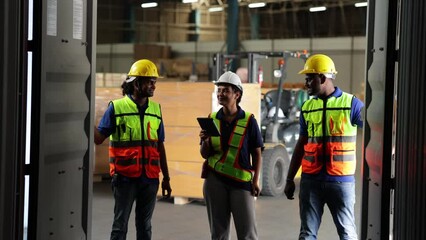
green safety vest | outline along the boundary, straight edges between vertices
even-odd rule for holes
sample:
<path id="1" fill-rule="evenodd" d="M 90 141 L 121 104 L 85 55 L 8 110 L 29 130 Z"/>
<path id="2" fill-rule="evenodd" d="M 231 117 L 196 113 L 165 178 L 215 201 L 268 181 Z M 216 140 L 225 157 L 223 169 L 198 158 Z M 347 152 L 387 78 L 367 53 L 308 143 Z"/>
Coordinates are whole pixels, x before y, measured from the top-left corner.
<path id="1" fill-rule="evenodd" d="M 224 153 L 221 146 L 221 136 L 213 137 L 212 135 L 211 140 L 214 151 L 214 155 L 211 156 L 207 159 L 209 167 L 213 169 L 217 172 L 238 181 L 245 182 L 250 182 L 252 179 L 254 174 L 252 170 L 243 169 L 240 165 L 238 160 L 239 158 L 240 152 L 246 133 L 249 120 L 253 115 L 251 113 L 245 112 L 245 117 L 238 120 L 230 137 L 228 144 L 228 150 Z M 213 112 L 210 116 L 219 127 L 220 125 L 220 120 L 216 118 L 217 112 Z"/>
<path id="2" fill-rule="evenodd" d="M 302 172 L 310 174 L 316 174 L 322 169 L 324 164 L 326 164 L 326 169 L 328 174 L 336 176 L 354 175 L 356 166 L 356 141 L 357 129 L 356 125 L 352 125 L 350 117 L 351 113 L 352 101 L 355 96 L 343 92 L 340 97 L 336 97 L 332 96 L 325 100 L 315 98 L 307 100 L 302 107 L 302 112 L 308 132 L 308 142 L 304 147 L 305 152 L 302 161 Z"/>
<path id="3" fill-rule="evenodd" d="M 160 170 L 160 155 L 158 151 L 158 135 L 157 131 L 160 125 L 162 117 L 160 105 L 158 103 L 151 101 L 148 102 L 148 106 L 143 116 L 143 124 L 141 121 L 141 117 L 137 106 L 135 102 L 127 96 L 120 99 L 112 101 L 114 108 L 114 112 L 116 127 L 115 133 L 111 134 L 110 139 L 109 153 L 110 159 L 109 163 L 110 167 L 110 174 L 118 173 L 128 177 L 139 177 L 144 170 L 148 178 L 158 178 Z"/>

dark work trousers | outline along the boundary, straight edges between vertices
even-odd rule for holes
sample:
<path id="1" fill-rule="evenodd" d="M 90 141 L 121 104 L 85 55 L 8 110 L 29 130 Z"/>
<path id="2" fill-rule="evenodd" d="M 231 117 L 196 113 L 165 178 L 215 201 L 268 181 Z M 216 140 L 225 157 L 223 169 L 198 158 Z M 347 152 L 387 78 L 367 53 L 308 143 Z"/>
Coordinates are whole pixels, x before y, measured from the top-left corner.
<path id="1" fill-rule="evenodd" d="M 151 221 L 156 201 L 156 197 L 159 186 L 159 184 L 153 183 L 144 183 L 137 181 L 127 181 L 125 182 L 121 181 L 117 184 L 112 184 L 112 187 L 115 201 L 114 212 L 114 221 L 112 227 L 111 240 L 125 240 L 126 238 L 128 227 L 128 222 L 134 201 L 136 201 L 135 218 L 135 222 L 137 234 L 137 240 L 150 240 L 152 233 Z"/>

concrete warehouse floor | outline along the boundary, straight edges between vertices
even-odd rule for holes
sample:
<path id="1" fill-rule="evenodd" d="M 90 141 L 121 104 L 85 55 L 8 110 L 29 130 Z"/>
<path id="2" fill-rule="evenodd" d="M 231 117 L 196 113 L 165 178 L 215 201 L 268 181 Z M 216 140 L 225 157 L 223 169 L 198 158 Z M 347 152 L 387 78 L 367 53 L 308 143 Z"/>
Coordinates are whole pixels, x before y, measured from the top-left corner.
<path id="1" fill-rule="evenodd" d="M 185 205 L 175 205 L 173 199 L 166 200 L 158 199 L 152 220 L 153 228 L 153 240 L 206 240 L 210 239 L 208 222 L 206 208 L 202 199 L 195 200 Z M 288 200 L 284 195 L 277 197 L 260 196 L 256 201 L 257 224 L 259 239 L 266 240 L 284 240 L 297 239 L 300 227 L 298 197 L 299 183 L 300 179 L 296 179 L 296 191 L 294 200 Z M 106 180 L 102 182 L 95 182 L 93 186 L 92 233 L 92 240 L 102 240 L 109 239 L 112 223 L 114 202 L 110 185 Z M 360 232 L 360 223 L 362 186 L 361 177 L 362 141 L 362 130 L 358 130 L 357 145 L 357 170 L 355 215 L 358 233 Z M 325 206 L 321 225 L 318 236 L 318 240 L 339 240 L 338 236 L 330 213 L 327 206 Z M 129 221 L 128 240 L 136 239 L 134 220 L 134 214 L 133 211 Z M 234 227 L 232 225 L 231 234 L 232 239 L 237 239 Z"/>
<path id="2" fill-rule="evenodd" d="M 196 200 L 184 205 L 177 205 L 173 204 L 173 200 L 165 200 L 159 199 L 156 205 L 153 218 L 153 240 L 194 240 L 209 239 L 209 229 L 206 209 L 202 200 Z M 298 198 L 288 201 L 284 195 L 279 197 L 272 197 L 260 196 L 256 202 L 256 209 L 259 239 L 274 240 L 278 240 L 297 239 L 300 224 L 299 217 Z M 92 240 L 102 240 L 109 239 L 113 216 L 113 205 L 114 203 L 109 182 L 94 183 L 93 207 Z M 318 239 L 337 240 L 338 238 L 332 219 L 327 207 L 325 207 L 323 218 L 318 237 Z M 358 179 L 357 186 L 357 201 L 355 207 L 358 232 L 360 227 L 360 182 Z M 134 215 L 132 214 L 129 221 L 129 226 L 128 239 L 136 239 L 135 234 Z M 232 225 L 232 239 L 236 239 L 235 229 Z M 296 197 L 298 193 L 296 188 Z M 298 180 L 296 183 L 298 188 Z"/>

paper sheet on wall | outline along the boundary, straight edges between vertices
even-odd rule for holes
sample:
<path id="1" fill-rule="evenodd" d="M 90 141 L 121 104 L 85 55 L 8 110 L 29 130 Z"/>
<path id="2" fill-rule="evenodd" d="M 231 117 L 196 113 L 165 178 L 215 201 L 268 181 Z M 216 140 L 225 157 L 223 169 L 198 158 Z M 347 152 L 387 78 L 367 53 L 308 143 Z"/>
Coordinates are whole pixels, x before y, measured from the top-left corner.
<path id="1" fill-rule="evenodd" d="M 50 36 L 57 36 L 57 0 L 48 0 L 47 3 L 47 32 L 46 34 Z"/>
<path id="2" fill-rule="evenodd" d="M 76 39 L 80 39 L 80 41 L 83 37 L 83 15 L 84 9 L 83 0 L 73 0 L 73 38 Z"/>

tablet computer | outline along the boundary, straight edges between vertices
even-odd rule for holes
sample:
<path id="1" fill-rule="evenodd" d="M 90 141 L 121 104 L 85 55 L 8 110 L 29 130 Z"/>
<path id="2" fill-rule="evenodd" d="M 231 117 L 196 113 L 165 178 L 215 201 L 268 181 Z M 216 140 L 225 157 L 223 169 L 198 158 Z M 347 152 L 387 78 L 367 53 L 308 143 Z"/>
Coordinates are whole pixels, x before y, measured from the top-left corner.
<path id="1" fill-rule="evenodd" d="M 198 117 L 197 119 L 200 126 L 203 130 L 206 130 L 209 135 L 214 136 L 220 136 L 220 134 L 219 130 L 217 126 L 212 118 L 204 117 Z"/>

